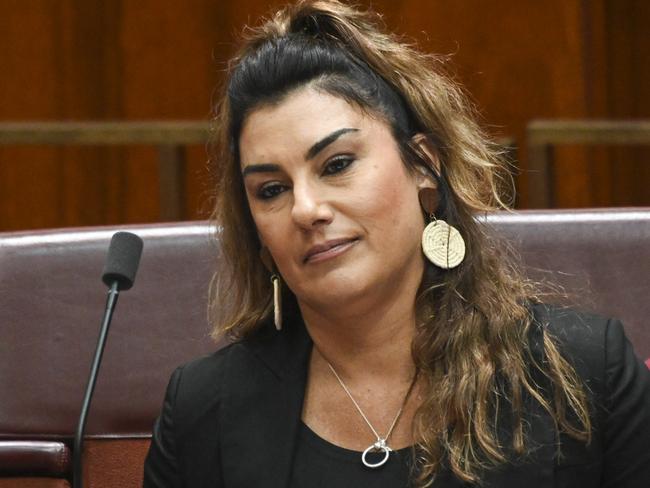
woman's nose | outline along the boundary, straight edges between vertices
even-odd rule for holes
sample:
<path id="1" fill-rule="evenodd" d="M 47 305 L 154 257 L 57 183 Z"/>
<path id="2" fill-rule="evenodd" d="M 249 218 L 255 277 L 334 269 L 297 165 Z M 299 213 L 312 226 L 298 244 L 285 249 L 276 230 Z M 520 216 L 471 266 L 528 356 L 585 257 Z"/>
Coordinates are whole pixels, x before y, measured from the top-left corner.
<path id="1" fill-rule="evenodd" d="M 292 217 L 298 226 L 307 229 L 311 229 L 320 225 L 325 225 L 331 222 L 333 218 L 333 213 L 331 208 L 324 195 L 313 185 L 306 183 L 294 184 L 293 191 L 293 197 L 294 199 L 292 211 Z"/>

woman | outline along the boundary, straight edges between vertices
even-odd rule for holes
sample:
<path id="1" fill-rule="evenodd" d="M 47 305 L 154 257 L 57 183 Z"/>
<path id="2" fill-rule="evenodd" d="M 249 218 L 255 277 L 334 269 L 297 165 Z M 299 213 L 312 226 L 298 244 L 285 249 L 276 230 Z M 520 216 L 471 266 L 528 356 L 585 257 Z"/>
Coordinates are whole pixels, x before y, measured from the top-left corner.
<path id="1" fill-rule="evenodd" d="M 528 486 L 647 486 L 650 482 L 650 384 L 647 371 L 634 356 L 619 323 L 537 304 L 532 287 L 517 273 L 497 240 L 488 237 L 475 215 L 503 206 L 498 196 L 500 157 L 475 123 L 460 90 L 440 73 L 436 62 L 378 29 L 371 14 L 331 1 L 298 1 L 252 31 L 231 66 L 218 118 L 219 152 L 215 158 L 219 180 L 216 213 L 224 259 L 216 279 L 214 306 L 220 316 L 215 334 L 235 337 L 233 345 L 179 368 L 172 377 L 145 468 L 145 486 L 292 486 Z"/>

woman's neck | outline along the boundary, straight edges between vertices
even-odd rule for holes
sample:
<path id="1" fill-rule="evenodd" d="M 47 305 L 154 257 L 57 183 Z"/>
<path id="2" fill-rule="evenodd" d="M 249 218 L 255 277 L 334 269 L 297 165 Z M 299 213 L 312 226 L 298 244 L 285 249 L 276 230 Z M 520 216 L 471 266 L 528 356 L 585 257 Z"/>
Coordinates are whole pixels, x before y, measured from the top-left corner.
<path id="1" fill-rule="evenodd" d="M 384 381 L 393 379 L 402 382 L 413 376 L 414 368 L 411 351 L 411 346 L 415 330 L 414 297 L 402 296 L 395 299 L 380 302 L 384 305 L 352 309 L 343 307 L 327 307 L 325 314 L 301 303 L 301 311 L 308 331 L 313 341 L 316 350 L 323 360 L 330 363 L 343 376 L 361 381 L 360 375 L 366 378 L 381 377 Z"/>

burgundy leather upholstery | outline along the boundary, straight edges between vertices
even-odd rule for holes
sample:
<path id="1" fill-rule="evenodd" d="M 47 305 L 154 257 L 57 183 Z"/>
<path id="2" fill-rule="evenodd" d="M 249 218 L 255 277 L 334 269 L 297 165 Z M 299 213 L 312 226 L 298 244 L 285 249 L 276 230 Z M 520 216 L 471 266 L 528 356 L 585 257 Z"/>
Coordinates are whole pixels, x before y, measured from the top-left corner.
<path id="1" fill-rule="evenodd" d="M 650 357 L 650 208 L 623 209 L 550 210 L 530 211 L 515 214 L 499 213 L 489 217 L 490 222 L 517 247 L 530 275 L 538 279 L 561 285 L 569 295 L 565 303 L 608 316 L 621 319 L 637 354 L 644 359 Z"/>
<path id="2" fill-rule="evenodd" d="M 13 453 L 21 461 L 0 464 L 0 476 L 39 473 L 44 463 L 54 464 L 61 458 L 42 441 L 63 441 L 69 446 L 75 429 L 106 298 L 106 288 L 100 279 L 108 244 L 114 228 L 85 228 L 0 234 L 0 442 L 12 440 L 33 441 L 29 452 L 21 448 Z M 210 339 L 206 313 L 207 290 L 215 262 L 217 249 L 206 225 L 199 223 L 176 224 L 130 227 L 144 238 L 145 248 L 134 287 L 119 296 L 85 433 L 94 438 L 142 439 L 145 445 L 167 381 L 174 367 L 215 347 Z M 86 465 L 101 465 L 105 473 L 140 473 L 141 469 L 115 469 L 105 456 L 96 454 Z M 146 448 L 138 441 L 131 457 L 140 464 Z M 40 486 L 37 478 L 23 477 L 16 486 Z M 60 471 L 70 474 L 70 465 Z"/>
<path id="3" fill-rule="evenodd" d="M 67 439 L 74 433 L 105 304 L 107 287 L 100 280 L 110 237 L 115 230 L 101 227 L 0 234 L 0 327 L 2 331 L 0 390 L 0 439 Z M 175 366 L 212 349 L 206 315 L 206 298 L 217 250 L 206 225 L 198 223 L 129 227 L 144 239 L 144 251 L 133 288 L 120 294 L 108 339 L 86 429 L 88 435 L 97 437 L 126 435 L 147 438 L 169 376 Z"/>
<path id="4" fill-rule="evenodd" d="M 106 290 L 100 278 L 110 237 L 117 228 L 85 228 L 0 234 L 0 440 L 61 440 L 69 443 L 74 431 L 105 302 Z M 132 289 L 120 295 L 88 421 L 87 434 L 96 439 L 146 439 L 159 409 L 167 380 L 176 365 L 216 348 L 210 339 L 205 307 L 211 272 L 216 268 L 218 249 L 206 223 L 185 223 L 122 227 L 140 234 L 145 241 L 141 266 Z M 502 213 L 487 217 L 490 223 L 518 246 L 531 273 L 563 284 L 579 306 L 622 318 L 639 356 L 650 358 L 650 299 L 650 208 L 567 211 L 533 211 L 514 214 Z M 551 269 L 553 273 L 542 273 L 536 268 Z"/>
<path id="5" fill-rule="evenodd" d="M 45 477 L 20 477 L 0 478 L 0 488 L 70 488 L 70 484 L 66 479 Z M 134 488 L 138 485 L 133 485 Z"/>
<path id="6" fill-rule="evenodd" d="M 70 450 L 63 442 L 47 441 L 0 441 L 0 472 L 4 475 L 29 473 L 33 475 L 59 477 L 67 475 L 71 468 L 71 455 Z"/>

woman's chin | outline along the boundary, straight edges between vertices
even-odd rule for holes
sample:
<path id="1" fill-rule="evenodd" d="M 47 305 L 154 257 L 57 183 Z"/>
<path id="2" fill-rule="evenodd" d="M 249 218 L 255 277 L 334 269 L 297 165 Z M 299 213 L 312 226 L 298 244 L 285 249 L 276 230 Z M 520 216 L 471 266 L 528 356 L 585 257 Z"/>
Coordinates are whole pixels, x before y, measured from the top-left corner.
<path id="1" fill-rule="evenodd" d="M 359 279 L 358 275 L 349 276 L 341 273 L 334 274 L 307 288 L 303 292 L 298 294 L 298 301 L 316 312 L 322 311 L 323 314 L 329 315 L 333 313 L 353 313 L 357 310 L 372 302 L 372 298 L 376 293 L 377 286 Z"/>

